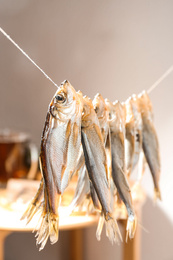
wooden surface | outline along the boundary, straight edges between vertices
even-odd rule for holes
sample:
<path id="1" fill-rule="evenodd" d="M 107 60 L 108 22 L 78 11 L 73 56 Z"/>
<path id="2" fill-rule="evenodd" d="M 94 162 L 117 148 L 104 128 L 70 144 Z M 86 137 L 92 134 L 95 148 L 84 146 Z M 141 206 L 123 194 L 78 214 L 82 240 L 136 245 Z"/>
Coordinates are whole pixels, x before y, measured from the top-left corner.
<path id="1" fill-rule="evenodd" d="M 13 232 L 20 232 L 33 231 L 37 225 L 39 219 L 39 215 L 34 216 L 31 222 L 27 226 L 25 221 L 21 221 L 20 219 L 27 207 L 27 204 L 21 203 L 15 204 L 16 202 L 10 204 L 6 203 L 2 204 L 3 200 L 0 200 L 0 249 L 0 260 L 4 260 L 4 243 L 6 236 Z M 83 253 L 83 243 L 82 228 L 98 224 L 98 216 L 94 214 L 92 215 L 88 215 L 84 212 L 78 212 L 68 216 L 65 215 L 65 211 L 66 207 L 62 207 L 62 211 L 60 207 L 60 219 L 59 226 L 60 230 L 70 230 L 70 249 L 69 247 L 70 260 L 82 260 L 83 258 L 82 251 Z M 123 260 L 140 260 L 140 234 L 138 226 L 137 228 L 135 238 L 127 243 L 123 242 L 122 244 L 123 250 Z M 142 206 L 145 200 L 145 195 L 141 187 L 137 187 L 132 193 L 135 210 L 138 216 L 141 214 Z M 126 230 L 126 226 L 127 214 L 126 210 L 123 204 L 118 208 L 116 210 L 116 218 L 123 223 L 123 230 L 125 235 Z M 5 198 L 5 193 L 0 192 L 0 199 Z M 70 194 L 66 195 L 66 200 L 69 199 L 69 195 Z"/>
<path id="2" fill-rule="evenodd" d="M 140 260 L 141 258 L 141 254 L 140 256 L 141 250 L 140 251 L 141 243 L 141 230 L 138 224 L 136 228 L 135 236 L 132 240 L 128 239 L 128 241 L 123 243 L 122 247 L 123 255 L 123 260 Z M 127 220 L 122 220 L 123 225 L 124 237 L 125 239 L 126 235 L 126 226 Z M 138 212 L 136 212 L 138 220 L 139 219 L 141 219 L 142 207 L 138 209 Z"/>
<path id="3" fill-rule="evenodd" d="M 4 209 L 0 207 L 0 217 L 1 215 L 0 222 L 0 230 L 13 231 L 18 231 L 20 232 L 25 231 L 23 232 L 29 231 L 33 231 L 36 227 L 39 219 L 39 215 L 35 216 L 28 225 L 26 225 L 26 221 L 24 220 L 21 221 L 20 219 L 24 211 L 12 211 Z M 70 216 L 66 216 L 60 217 L 60 219 L 59 226 L 60 230 L 67 230 L 77 228 L 82 228 L 96 224 L 99 218 L 95 215 L 85 215 L 85 213 L 80 213 L 82 214 L 74 214 Z"/>

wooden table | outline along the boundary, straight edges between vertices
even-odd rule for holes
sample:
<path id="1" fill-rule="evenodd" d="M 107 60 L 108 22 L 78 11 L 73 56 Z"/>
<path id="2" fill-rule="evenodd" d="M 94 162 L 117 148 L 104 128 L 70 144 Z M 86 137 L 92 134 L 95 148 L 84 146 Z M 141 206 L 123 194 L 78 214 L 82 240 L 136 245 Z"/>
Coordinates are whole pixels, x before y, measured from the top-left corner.
<path id="1" fill-rule="evenodd" d="M 76 213 L 70 216 L 60 217 L 60 221 L 59 226 L 60 230 L 70 230 L 70 260 L 83 260 L 83 253 L 82 234 L 83 228 L 90 227 L 88 226 L 96 225 L 98 221 L 98 216 L 93 214 L 94 215 L 87 215 L 83 212 L 79 212 L 81 213 Z M 31 232 L 35 228 L 38 221 L 39 216 L 35 216 L 30 223 L 26 225 L 25 221 L 21 221 L 20 219 L 25 209 L 26 205 L 24 207 L 14 208 L 6 208 L 0 205 L 0 260 L 4 260 L 4 243 L 5 239 L 10 233 L 15 232 Z M 131 240 L 126 243 L 125 240 L 122 244 L 123 248 L 123 260 L 140 260 L 140 231 L 137 225 L 137 228 L 135 238 Z M 137 216 L 140 219 L 143 204 L 145 200 L 145 195 L 141 188 L 137 189 L 136 194 L 132 194 L 135 208 Z M 127 216 L 126 211 L 124 207 L 117 210 L 117 218 L 123 226 L 123 237 L 125 237 Z"/>

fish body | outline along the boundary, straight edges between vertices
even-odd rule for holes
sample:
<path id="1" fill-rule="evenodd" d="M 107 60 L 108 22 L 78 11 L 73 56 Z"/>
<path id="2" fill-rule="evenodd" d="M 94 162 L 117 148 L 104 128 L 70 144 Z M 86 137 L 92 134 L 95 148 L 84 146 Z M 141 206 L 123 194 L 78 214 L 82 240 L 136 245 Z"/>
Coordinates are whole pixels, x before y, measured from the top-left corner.
<path id="1" fill-rule="evenodd" d="M 112 168 L 111 155 L 111 142 L 110 137 L 109 118 L 109 112 L 106 105 L 104 98 L 100 95 L 102 94 L 97 94 L 94 99 L 93 102 L 94 109 L 98 119 L 105 147 L 107 160 L 107 177 L 109 185 L 110 185 L 111 172 Z"/>
<path id="2" fill-rule="evenodd" d="M 43 204 L 42 221 L 39 229 L 37 233 L 37 244 L 40 244 L 40 250 L 43 249 L 49 236 L 52 244 L 58 240 L 59 226 L 59 218 L 58 209 L 60 202 L 61 196 L 68 185 L 71 175 L 76 167 L 80 153 L 81 139 L 81 122 L 82 104 L 75 90 L 68 81 L 64 81 L 56 92 L 49 105 L 41 140 L 40 159 L 40 167 L 42 172 L 43 180 L 44 200 Z"/>
<path id="3" fill-rule="evenodd" d="M 134 116 L 134 120 L 135 126 L 134 124 L 135 134 L 135 149 L 134 154 L 133 169 L 134 169 L 136 165 L 139 160 L 140 153 L 142 152 L 142 119 L 138 103 L 138 100 L 136 95 L 132 95 L 131 102 L 132 112 Z"/>
<path id="4" fill-rule="evenodd" d="M 112 176 L 113 180 L 121 199 L 124 203 L 126 207 L 128 215 L 128 219 L 131 224 L 127 230 L 129 237 L 131 238 L 134 236 L 136 224 L 136 218 L 134 210 L 132 203 L 131 191 L 126 177 L 125 156 L 125 143 L 124 145 L 125 137 L 125 109 L 123 105 L 118 101 L 117 101 L 113 103 L 107 100 L 106 99 L 106 103 L 108 107 L 110 116 L 110 122 L 111 142 L 112 164 Z"/>
<path id="5" fill-rule="evenodd" d="M 125 138 L 125 158 L 127 174 L 130 175 L 131 173 L 134 169 L 138 162 L 140 164 L 139 167 L 139 172 L 143 171 L 144 173 L 144 168 L 145 162 L 142 158 L 142 152 L 143 154 L 142 147 L 142 119 L 138 104 L 137 97 L 136 95 L 133 95 L 129 98 L 128 98 L 124 105 L 125 105 L 126 111 L 126 123 L 125 127 L 126 131 Z M 139 173 L 140 177 L 142 173 Z"/>
<path id="6" fill-rule="evenodd" d="M 142 118 L 138 102 L 138 98 L 137 95 L 132 95 L 132 96 L 130 99 L 130 100 L 132 111 L 134 118 L 134 129 L 135 143 L 133 161 L 132 170 L 132 172 L 138 163 L 138 170 L 137 181 L 134 187 L 140 183 L 142 178 L 145 171 L 145 167 L 146 163 L 145 157 L 142 146 Z"/>
<path id="7" fill-rule="evenodd" d="M 102 135 L 105 144 L 106 144 L 107 138 L 109 131 L 109 124 L 108 122 L 109 112 L 106 105 L 104 98 L 98 93 L 94 98 L 93 102 L 93 106 L 98 119 Z"/>
<path id="8" fill-rule="evenodd" d="M 138 97 L 138 102 L 142 118 L 142 145 L 146 160 L 150 169 L 152 176 L 154 184 L 154 188 L 155 198 L 157 198 L 161 199 L 161 195 L 159 186 L 160 172 L 161 164 L 160 166 L 160 161 L 159 144 L 157 135 L 153 122 L 153 115 L 152 104 L 146 91 L 143 91 Z"/>
<path id="9" fill-rule="evenodd" d="M 131 98 L 129 98 L 124 104 L 126 112 L 125 114 L 126 114 L 125 132 L 125 161 L 127 173 L 127 175 L 130 175 L 133 167 L 134 156 L 135 152 L 135 122 L 134 115 L 132 109 L 131 102 Z"/>
<path id="10" fill-rule="evenodd" d="M 107 179 L 106 174 L 106 155 L 105 151 L 104 142 L 101 131 L 98 119 L 96 114 L 91 100 L 87 97 L 83 97 L 83 109 L 81 127 L 82 125 L 82 143 L 84 154 L 86 167 L 88 172 L 89 177 L 93 185 L 99 199 L 102 208 L 102 212 L 104 216 L 108 236 L 112 243 L 120 236 L 119 230 L 116 222 L 113 218 L 111 212 L 109 204 L 109 192 Z M 100 239 L 100 237 L 103 225 L 102 224 L 97 232 L 97 238 Z"/>

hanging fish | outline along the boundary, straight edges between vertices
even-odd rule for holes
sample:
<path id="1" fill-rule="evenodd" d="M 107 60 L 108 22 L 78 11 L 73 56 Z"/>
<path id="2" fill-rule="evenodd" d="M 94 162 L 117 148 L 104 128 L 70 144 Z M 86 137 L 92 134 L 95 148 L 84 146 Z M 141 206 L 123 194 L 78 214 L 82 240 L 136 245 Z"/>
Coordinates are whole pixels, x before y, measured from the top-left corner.
<path id="1" fill-rule="evenodd" d="M 124 203 L 126 207 L 128 214 L 128 221 L 126 231 L 127 229 L 127 237 L 132 238 L 134 237 L 136 226 L 136 217 L 134 209 L 132 203 L 131 191 L 126 177 L 125 158 L 125 147 L 124 143 L 125 137 L 125 110 L 123 105 L 118 101 L 117 101 L 113 103 L 107 100 L 106 101 L 106 102 L 109 112 L 110 117 L 109 117 L 111 137 L 111 142 L 112 164 L 112 177 L 115 185 L 117 189 L 119 195 L 121 199 Z"/>
<path id="2" fill-rule="evenodd" d="M 77 165 L 80 150 L 81 140 L 81 120 L 82 104 L 76 92 L 68 81 L 64 81 L 58 89 L 53 98 L 49 106 L 41 141 L 40 162 L 40 166 L 42 170 L 44 189 L 44 199 L 41 225 L 37 233 L 37 244 L 41 244 L 40 249 L 43 249 L 49 236 L 52 244 L 58 240 L 59 227 L 58 229 L 59 220 L 58 208 L 60 203 L 61 196 L 68 185 L 71 175 L 74 171 Z"/>
<path id="3" fill-rule="evenodd" d="M 126 102 L 124 103 L 126 119 L 125 120 L 125 162 L 127 174 L 128 176 L 131 174 L 133 166 L 135 150 L 135 120 L 134 116 L 131 102 L 131 98 L 128 98 Z"/>
<path id="4" fill-rule="evenodd" d="M 146 163 L 145 156 L 142 147 L 142 118 L 139 107 L 138 102 L 138 98 L 136 94 L 132 95 L 131 100 L 132 112 L 134 116 L 134 120 L 135 124 L 134 128 L 135 130 L 135 142 L 134 157 L 132 170 L 134 170 L 135 167 L 138 163 L 138 172 L 136 185 L 140 184 L 142 177 L 145 171 L 145 167 Z"/>
<path id="5" fill-rule="evenodd" d="M 142 145 L 146 160 L 150 169 L 152 176 L 154 184 L 154 191 L 155 199 L 161 199 L 161 195 L 159 185 L 160 174 L 160 170 L 161 166 L 160 165 L 160 161 L 159 144 L 157 135 L 153 122 L 153 115 L 152 104 L 148 95 L 146 91 L 143 91 L 142 93 L 138 95 L 138 103 L 140 110 L 142 118 Z"/>
<path id="6" fill-rule="evenodd" d="M 94 99 L 93 102 L 94 109 L 97 115 L 104 143 L 106 149 L 106 145 L 109 133 L 108 115 L 108 111 L 105 102 L 103 98 L 100 94 L 97 94 Z M 79 197 L 86 195 L 84 188 L 87 184 L 86 185 L 82 184 L 82 179 L 84 182 L 84 173 L 87 174 L 87 170 L 85 168 L 84 170 L 81 174 L 79 171 L 77 186 L 75 194 L 71 204 L 70 204 L 69 208 L 74 210 L 75 207 L 81 202 L 81 198 Z M 97 210 L 101 210 L 100 205 L 97 194 L 91 181 L 89 183 L 90 190 L 89 188 L 89 193 L 87 193 L 87 200 L 90 200 L 83 204 L 85 204 L 85 207 L 88 203 L 88 209 L 86 209 L 89 214 L 90 210 L 94 211 L 93 210 L 91 206 L 92 203 L 96 211 Z M 81 165 L 82 159 L 85 163 L 84 154 L 83 155 L 82 153 L 78 164 Z M 109 148 L 109 160 L 110 162 L 111 155 L 111 151 Z M 111 169 L 111 164 L 110 166 L 110 170 L 108 166 L 107 172 L 112 170 Z M 85 175 L 85 182 L 87 183 L 88 181 Z M 77 92 L 82 96 L 82 92 Z M 110 173 L 108 174 L 110 177 Z M 90 201 L 91 198 L 92 202 Z M 108 176 L 106 177 L 109 178 Z"/>
<path id="7" fill-rule="evenodd" d="M 99 208 L 100 209 L 97 195 L 95 191 L 91 181 L 89 181 L 88 174 L 85 163 L 84 152 L 83 154 L 83 149 L 81 149 L 81 153 L 79 158 L 76 170 L 76 173 L 78 176 L 77 184 L 75 193 L 73 198 L 69 206 L 68 207 L 68 214 L 72 214 L 70 213 L 78 206 L 81 211 L 81 208 L 85 208 L 85 209 L 88 214 L 95 210 L 94 209 L 94 208 L 97 209 Z M 81 91 L 78 91 L 78 94 L 82 100 L 83 95 Z M 85 197 L 85 202 L 84 200 Z"/>
<path id="8" fill-rule="evenodd" d="M 42 220 L 36 235 L 40 250 L 43 249 L 49 237 L 52 244 L 58 240 L 59 226 L 59 209 L 61 198 L 71 179 L 74 174 L 78 174 L 78 180 L 73 200 L 69 206 L 66 213 L 70 214 L 77 207 L 84 205 L 89 213 L 93 209 L 101 213 L 96 233 L 97 239 L 100 240 L 102 230 L 105 222 L 106 230 L 106 234 L 112 243 L 122 239 L 117 223 L 113 215 L 115 197 L 119 195 L 126 207 L 128 215 L 127 230 L 127 237 L 133 238 L 136 227 L 136 217 L 132 203 L 131 192 L 126 175 L 132 172 L 137 163 L 139 167 L 138 182 L 140 182 L 142 176 L 145 168 L 145 162 L 146 160 L 152 173 L 155 189 L 155 196 L 160 198 L 159 180 L 160 174 L 160 163 L 159 146 L 157 137 L 153 122 L 152 104 L 146 92 L 144 92 L 138 96 L 134 95 L 128 99 L 124 104 L 117 101 L 113 103 L 105 99 L 99 94 L 96 95 L 93 101 L 87 97 L 83 97 L 81 92 L 76 93 L 68 81 L 64 81 L 58 89 L 51 101 L 48 110 L 41 140 L 40 163 L 40 168 L 42 173 L 42 177 L 38 191 L 28 207 L 22 218 L 26 218 L 28 223 L 37 212 L 42 210 L 41 219 Z"/>
<path id="9" fill-rule="evenodd" d="M 111 154 L 111 146 L 109 122 L 109 112 L 106 105 L 104 98 L 100 95 L 102 94 L 97 94 L 94 98 L 93 103 L 94 109 L 96 113 L 99 123 L 103 139 L 105 147 L 107 160 L 107 177 L 109 185 L 110 185 L 111 173 L 112 169 Z"/>
<path id="10" fill-rule="evenodd" d="M 136 95 L 133 95 L 129 98 L 128 98 L 124 105 L 126 109 L 126 123 L 125 128 L 126 132 L 125 137 L 125 158 L 127 174 L 130 175 L 131 173 L 134 169 L 138 162 L 138 173 L 137 182 L 139 183 L 144 173 L 145 169 L 145 159 L 144 154 L 142 148 L 142 119 L 138 104 L 137 97 Z"/>
<path id="11" fill-rule="evenodd" d="M 113 217 L 109 205 L 109 194 L 108 183 L 106 175 L 107 164 L 103 138 L 101 132 L 98 119 L 96 114 L 91 100 L 87 97 L 80 97 L 83 101 L 82 124 L 81 122 L 82 130 L 82 144 L 85 158 L 85 162 L 89 177 L 93 185 L 99 199 L 102 209 L 102 215 L 100 219 L 103 219 L 103 215 L 106 226 L 106 233 L 108 237 L 112 243 L 122 238 L 116 221 Z M 97 238 L 100 239 L 101 234 L 103 225 L 98 225 L 97 233 Z"/>

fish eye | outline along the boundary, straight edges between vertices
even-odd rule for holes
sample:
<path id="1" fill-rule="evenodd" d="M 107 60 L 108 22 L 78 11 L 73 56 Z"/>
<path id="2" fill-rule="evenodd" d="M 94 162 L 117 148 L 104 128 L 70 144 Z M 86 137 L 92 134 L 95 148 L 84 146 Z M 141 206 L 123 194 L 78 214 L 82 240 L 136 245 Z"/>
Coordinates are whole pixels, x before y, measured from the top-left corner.
<path id="1" fill-rule="evenodd" d="M 99 110 L 99 107 L 97 105 L 95 108 L 95 113 L 97 114 Z"/>
<path id="2" fill-rule="evenodd" d="M 55 96 L 56 101 L 59 103 L 64 103 L 66 100 L 66 98 L 64 94 L 59 94 Z"/>

